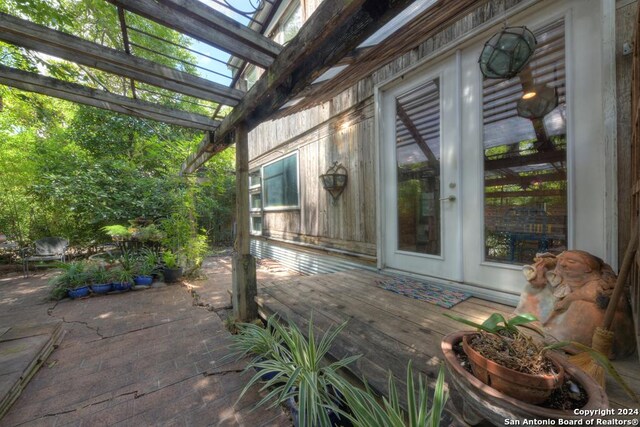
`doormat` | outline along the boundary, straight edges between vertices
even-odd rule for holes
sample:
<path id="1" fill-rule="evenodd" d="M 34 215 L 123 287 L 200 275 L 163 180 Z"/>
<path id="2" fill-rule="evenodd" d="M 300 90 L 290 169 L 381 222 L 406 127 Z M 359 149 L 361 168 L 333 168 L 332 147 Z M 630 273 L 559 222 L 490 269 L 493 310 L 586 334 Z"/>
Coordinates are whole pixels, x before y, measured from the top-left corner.
<path id="1" fill-rule="evenodd" d="M 382 281 L 378 279 L 377 285 L 384 289 L 404 296 L 431 303 L 446 308 L 450 308 L 463 301 L 471 297 L 471 294 L 463 292 L 444 289 L 443 287 L 426 282 L 418 281 L 412 279 L 399 277 Z"/>

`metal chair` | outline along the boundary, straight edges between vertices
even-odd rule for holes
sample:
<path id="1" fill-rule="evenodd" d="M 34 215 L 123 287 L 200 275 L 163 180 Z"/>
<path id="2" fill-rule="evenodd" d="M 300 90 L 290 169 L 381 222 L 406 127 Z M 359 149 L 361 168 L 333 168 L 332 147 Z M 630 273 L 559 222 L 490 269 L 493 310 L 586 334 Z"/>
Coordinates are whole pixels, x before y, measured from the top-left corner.
<path id="1" fill-rule="evenodd" d="M 26 278 L 29 274 L 29 262 L 50 261 L 59 261 L 64 262 L 66 258 L 66 251 L 69 243 L 66 239 L 58 237 L 48 237 L 42 239 L 36 240 L 33 248 L 28 248 L 24 249 L 22 254 L 23 268 L 23 273 Z"/>

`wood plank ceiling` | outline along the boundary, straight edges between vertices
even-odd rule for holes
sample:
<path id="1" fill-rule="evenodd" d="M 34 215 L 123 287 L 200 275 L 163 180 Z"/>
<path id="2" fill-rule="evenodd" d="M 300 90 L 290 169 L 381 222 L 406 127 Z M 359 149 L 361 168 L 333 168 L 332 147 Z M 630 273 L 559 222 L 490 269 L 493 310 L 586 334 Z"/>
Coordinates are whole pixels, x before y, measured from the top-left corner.
<path id="1" fill-rule="evenodd" d="M 274 117 L 285 104 L 301 94 L 305 99 L 293 109 L 283 110 L 290 113 L 323 101 L 349 86 L 392 58 L 400 52 L 414 46 L 428 34 L 478 1 L 474 0 L 437 0 L 424 12 L 400 30 L 401 34 L 373 48 L 356 50 L 360 44 L 414 1 L 412 0 L 324 0 L 295 36 L 284 48 L 262 34 L 283 0 L 266 0 L 260 13 L 263 19 L 262 25 L 243 25 L 197 0 L 105 0 L 117 6 L 123 34 L 124 50 L 114 49 L 4 13 L 0 13 L 0 40 L 9 43 L 130 79 L 134 99 L 104 91 L 0 65 L 0 83 L 24 90 L 36 92 L 127 114 L 207 131 L 197 151 L 190 156 L 183 166 L 183 173 L 194 172 L 215 154 L 231 144 L 234 128 L 241 124 L 250 130 L 261 122 Z M 226 86 L 131 54 L 124 14 L 124 9 L 226 52 L 242 61 L 264 68 L 266 72 L 247 93 L 233 87 L 241 72 L 235 72 L 230 85 Z M 135 99 L 135 82 L 141 82 L 170 91 L 213 102 L 222 105 L 234 107 L 221 122 L 208 117 Z M 321 85 L 311 85 L 320 75 L 345 59 L 353 65 Z"/>

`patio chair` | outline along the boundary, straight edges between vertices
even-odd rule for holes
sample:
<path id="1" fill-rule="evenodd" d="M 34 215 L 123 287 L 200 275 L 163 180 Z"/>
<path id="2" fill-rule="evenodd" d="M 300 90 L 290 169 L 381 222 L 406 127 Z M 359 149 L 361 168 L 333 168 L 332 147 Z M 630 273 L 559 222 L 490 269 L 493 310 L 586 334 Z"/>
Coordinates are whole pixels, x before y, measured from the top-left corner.
<path id="1" fill-rule="evenodd" d="M 22 257 L 23 265 L 23 272 L 25 277 L 29 275 L 29 262 L 52 261 L 59 261 L 64 262 L 69 241 L 59 237 L 47 237 L 35 241 L 33 248 L 29 248 L 23 249 Z"/>

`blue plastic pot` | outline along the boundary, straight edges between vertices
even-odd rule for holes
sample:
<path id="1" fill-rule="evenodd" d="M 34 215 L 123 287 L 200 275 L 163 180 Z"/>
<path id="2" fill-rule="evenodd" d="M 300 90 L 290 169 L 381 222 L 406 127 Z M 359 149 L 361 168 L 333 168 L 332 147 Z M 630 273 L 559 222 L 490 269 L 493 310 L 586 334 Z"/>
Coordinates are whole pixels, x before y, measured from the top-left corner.
<path id="1" fill-rule="evenodd" d="M 120 282 L 113 282 L 112 285 L 114 291 L 120 291 L 118 292 L 124 291 L 128 291 L 131 287 L 131 283 L 127 282 L 122 283 Z"/>
<path id="2" fill-rule="evenodd" d="M 84 297 L 88 296 L 90 291 L 89 286 L 82 286 L 84 287 L 75 288 L 77 289 L 68 290 L 68 294 L 70 298 L 75 299 Z"/>
<path id="3" fill-rule="evenodd" d="M 277 372 L 271 371 L 272 372 L 267 372 L 261 375 L 261 381 L 266 382 L 267 382 L 272 379 L 277 375 Z M 257 372 L 261 372 L 265 369 L 257 366 L 254 366 L 254 368 Z M 261 362 L 266 360 L 265 358 L 261 358 L 260 360 Z"/>
<path id="4" fill-rule="evenodd" d="M 149 286 L 151 285 L 153 281 L 153 277 L 149 275 L 139 275 L 141 276 L 136 276 L 134 277 L 134 281 L 136 286 Z"/>
<path id="5" fill-rule="evenodd" d="M 91 289 L 94 293 L 99 294 L 105 294 L 111 291 L 112 290 L 112 286 L 111 282 L 106 284 L 95 284 L 91 285 Z"/>
<path id="6" fill-rule="evenodd" d="M 344 419 L 337 413 L 328 409 L 325 409 L 327 412 L 332 427 L 352 427 L 352 423 L 345 417 Z M 294 396 L 293 396 L 288 399 L 287 404 L 290 410 L 293 423 L 294 427 L 299 427 L 299 408 Z M 348 408 L 344 407 L 340 405 L 341 409 L 348 412 Z"/>

